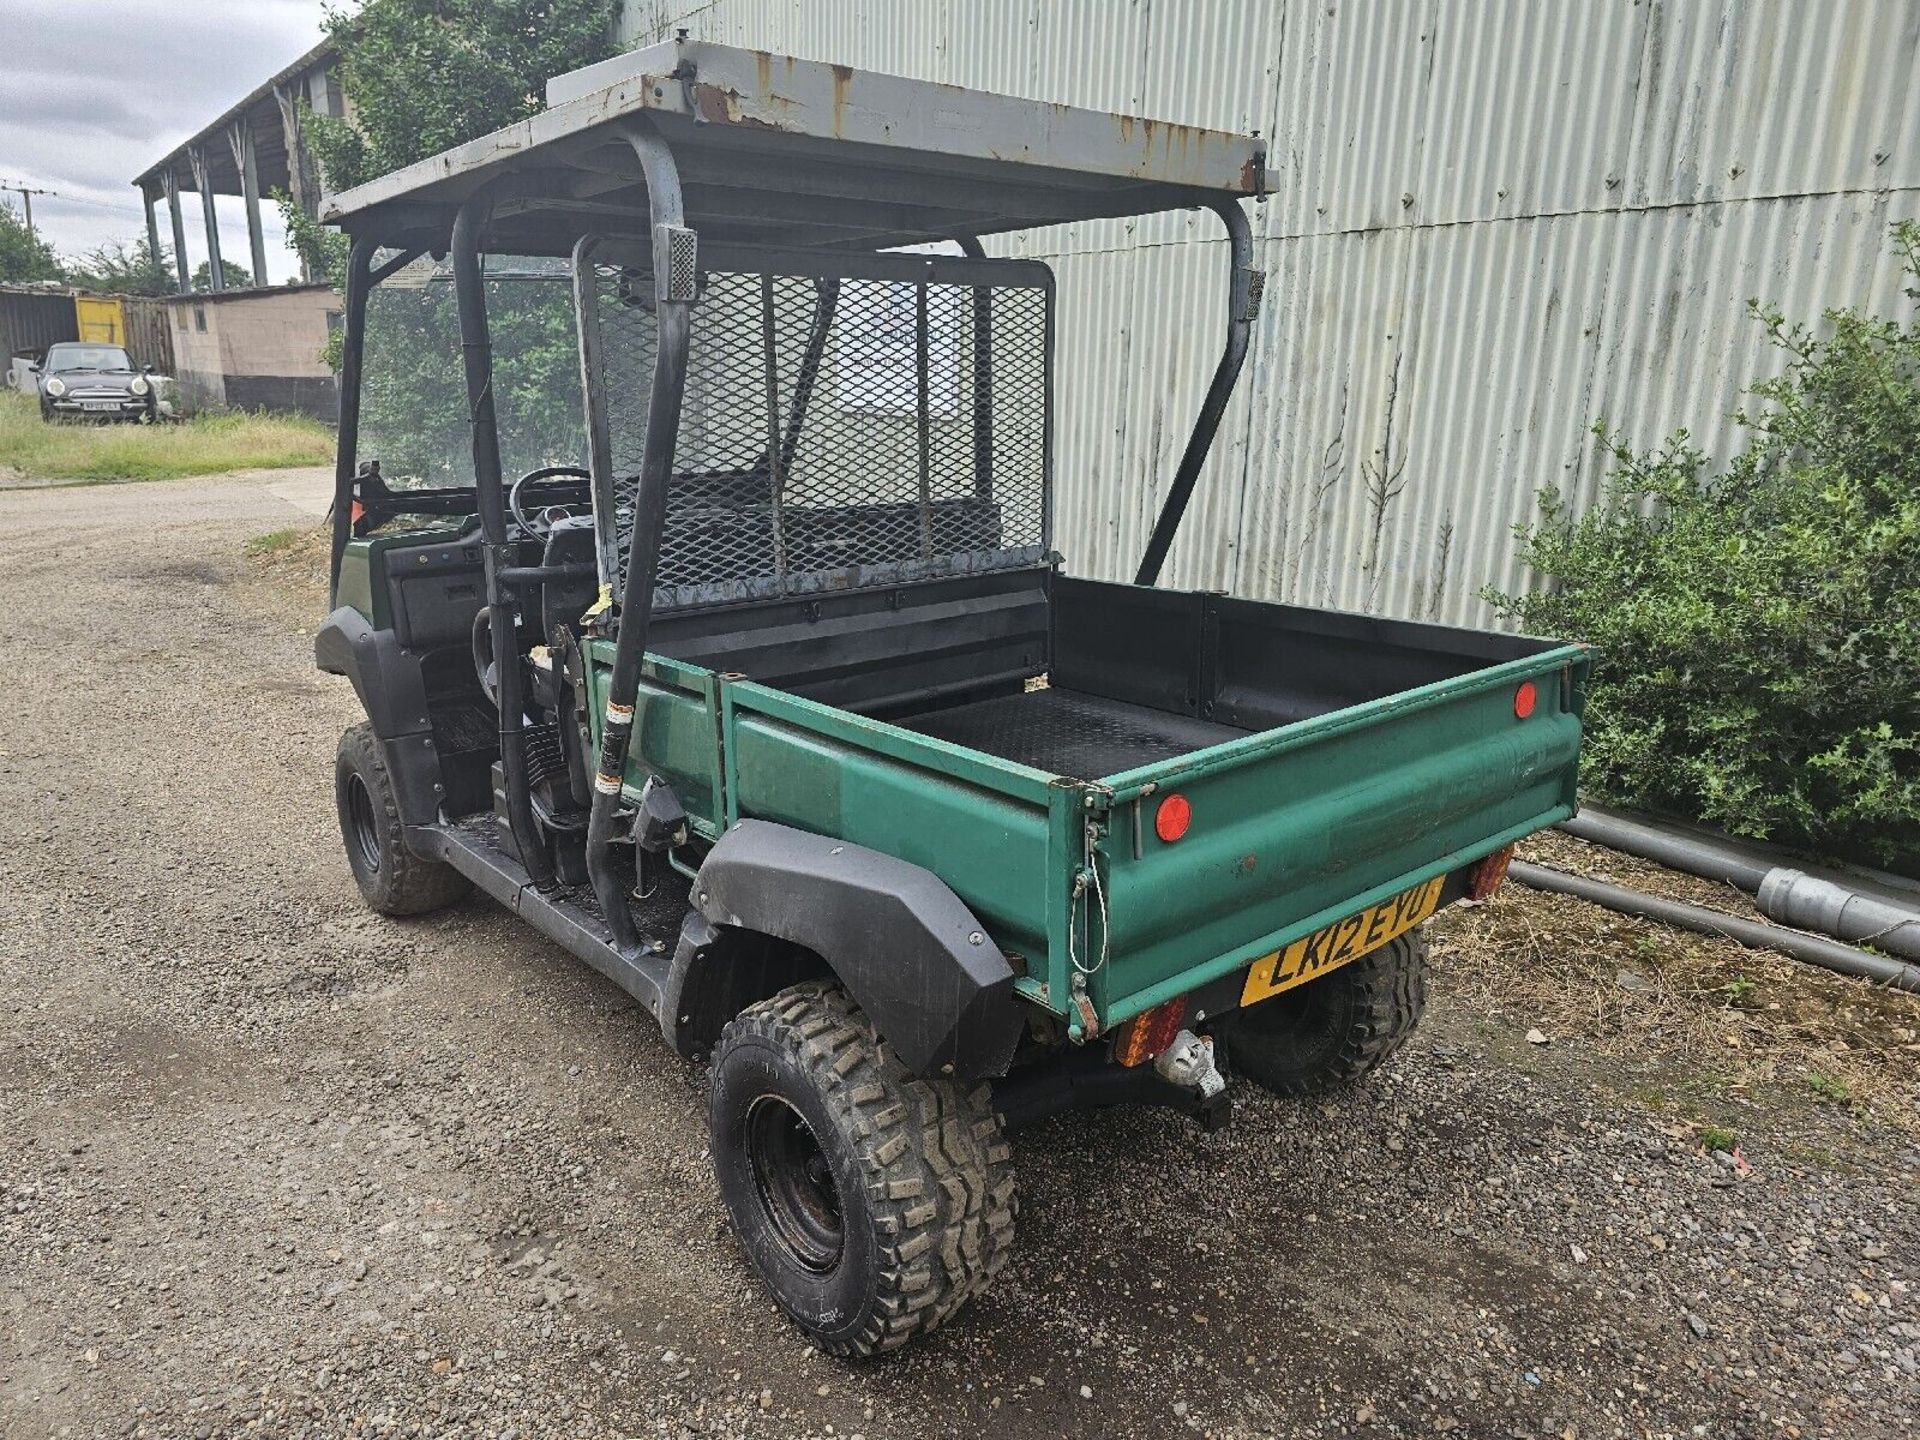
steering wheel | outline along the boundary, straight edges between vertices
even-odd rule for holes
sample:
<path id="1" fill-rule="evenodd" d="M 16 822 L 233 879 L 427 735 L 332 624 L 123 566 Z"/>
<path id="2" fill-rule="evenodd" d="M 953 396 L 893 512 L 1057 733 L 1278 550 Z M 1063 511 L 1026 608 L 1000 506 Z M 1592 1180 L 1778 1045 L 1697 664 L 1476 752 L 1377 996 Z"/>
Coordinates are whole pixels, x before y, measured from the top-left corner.
<path id="1" fill-rule="evenodd" d="M 551 533 L 554 520 L 565 516 L 553 516 L 550 511 L 562 502 L 556 501 L 540 509 L 530 519 L 523 507 L 523 491 L 529 486 L 564 477 L 569 479 L 590 480 L 590 472 L 575 466 L 552 466 L 533 470 L 516 479 L 508 491 L 507 502 L 512 519 L 526 535 L 542 541 Z M 570 494 L 575 487 L 569 486 L 567 490 Z"/>

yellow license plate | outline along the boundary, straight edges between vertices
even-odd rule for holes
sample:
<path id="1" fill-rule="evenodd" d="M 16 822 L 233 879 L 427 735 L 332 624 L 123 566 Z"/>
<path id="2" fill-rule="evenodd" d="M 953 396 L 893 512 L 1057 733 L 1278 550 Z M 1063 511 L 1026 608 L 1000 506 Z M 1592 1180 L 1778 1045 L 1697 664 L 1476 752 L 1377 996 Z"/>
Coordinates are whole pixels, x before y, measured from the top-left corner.
<path id="1" fill-rule="evenodd" d="M 1440 876 L 1381 903 L 1339 921 L 1256 961 L 1247 975 L 1240 1002 L 1245 1007 L 1322 976 L 1374 950 L 1428 918 L 1436 908 L 1446 877 Z"/>

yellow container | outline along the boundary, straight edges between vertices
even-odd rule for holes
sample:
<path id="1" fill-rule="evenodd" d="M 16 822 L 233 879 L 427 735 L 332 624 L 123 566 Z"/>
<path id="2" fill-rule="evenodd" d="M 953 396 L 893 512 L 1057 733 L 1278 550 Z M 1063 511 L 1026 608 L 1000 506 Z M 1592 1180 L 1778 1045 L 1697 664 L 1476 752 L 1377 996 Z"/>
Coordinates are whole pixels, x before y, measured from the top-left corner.
<path id="1" fill-rule="evenodd" d="M 123 307 L 118 298 L 76 295 L 74 299 L 78 337 L 81 341 L 125 345 L 126 337 Z"/>

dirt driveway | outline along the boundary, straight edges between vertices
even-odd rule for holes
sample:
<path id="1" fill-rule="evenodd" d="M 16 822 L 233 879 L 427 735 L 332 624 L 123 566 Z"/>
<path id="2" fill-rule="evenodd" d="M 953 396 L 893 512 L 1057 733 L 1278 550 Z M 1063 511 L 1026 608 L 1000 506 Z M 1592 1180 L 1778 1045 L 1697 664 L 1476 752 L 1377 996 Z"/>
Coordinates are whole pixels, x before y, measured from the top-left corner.
<path id="1" fill-rule="evenodd" d="M 1065 1117 L 1016 1138 L 1024 1201 L 1017 1256 L 997 1289 L 947 1330 L 890 1361 L 851 1365 L 816 1358 L 769 1309 L 731 1242 L 703 1151 L 704 1085 L 623 995 L 479 899 L 422 922 L 392 923 L 362 910 L 339 852 L 329 792 L 334 741 L 356 712 L 350 690 L 310 666 L 311 602 L 258 579 L 240 552 L 249 535 L 312 521 L 319 482 L 297 476 L 0 493 L 0 825 L 0 1434 L 576 1436 L 1508 1435 L 1909 1436 L 1916 1426 L 1920 1160 L 1909 1130 L 1867 1127 L 1837 1107 L 1754 1121 L 1738 1159 L 1714 1155 L 1570 1035 L 1529 1048 L 1526 1017 L 1470 1007 L 1440 973 L 1431 1020 L 1406 1057 L 1357 1094 L 1301 1106 L 1243 1093 L 1235 1127 L 1212 1138 L 1163 1113 Z"/>

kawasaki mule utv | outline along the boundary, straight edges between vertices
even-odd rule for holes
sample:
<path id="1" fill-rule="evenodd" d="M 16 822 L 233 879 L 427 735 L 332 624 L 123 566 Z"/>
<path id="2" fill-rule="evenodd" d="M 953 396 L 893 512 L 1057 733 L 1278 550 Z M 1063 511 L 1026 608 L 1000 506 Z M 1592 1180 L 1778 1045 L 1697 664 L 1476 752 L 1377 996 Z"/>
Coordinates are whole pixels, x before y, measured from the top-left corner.
<path id="1" fill-rule="evenodd" d="M 1425 1001 L 1425 918 L 1498 884 L 1513 842 L 1572 813 L 1588 652 L 1574 646 L 1154 587 L 1243 360 L 1263 290 L 1244 204 L 1268 188 L 1263 141 L 680 40 L 554 80 L 543 114 L 336 197 L 328 217 L 350 234 L 331 612 L 315 643 L 320 668 L 350 678 L 368 714 L 338 749 L 338 810 L 351 869 L 372 908 L 399 916 L 447 905 L 476 885 L 638 999 L 683 1057 L 711 1057 L 711 1156 L 744 1250 L 788 1315 L 826 1351 L 871 1354 L 934 1328 L 988 1282 L 1009 1256 L 1016 1200 L 1005 1129 L 1073 1106 L 1160 1102 L 1222 1124 L 1227 1070 L 1288 1096 L 1360 1077 L 1404 1042 Z M 1222 354 L 1132 584 L 1070 577 L 1074 537 L 1054 535 L 1056 292 L 1046 264 L 988 256 L 982 238 L 1044 225 L 1199 208 L 1217 216 L 1230 244 Z M 368 305 L 388 291 L 443 298 L 463 366 L 410 334 L 382 357 Z M 459 463 L 406 459 L 430 419 L 408 396 L 458 384 Z M 509 282 L 541 279 L 565 298 L 558 341 Z M 564 424 L 539 407 L 580 387 Z M 371 444 L 375 409 L 394 433 Z"/>

